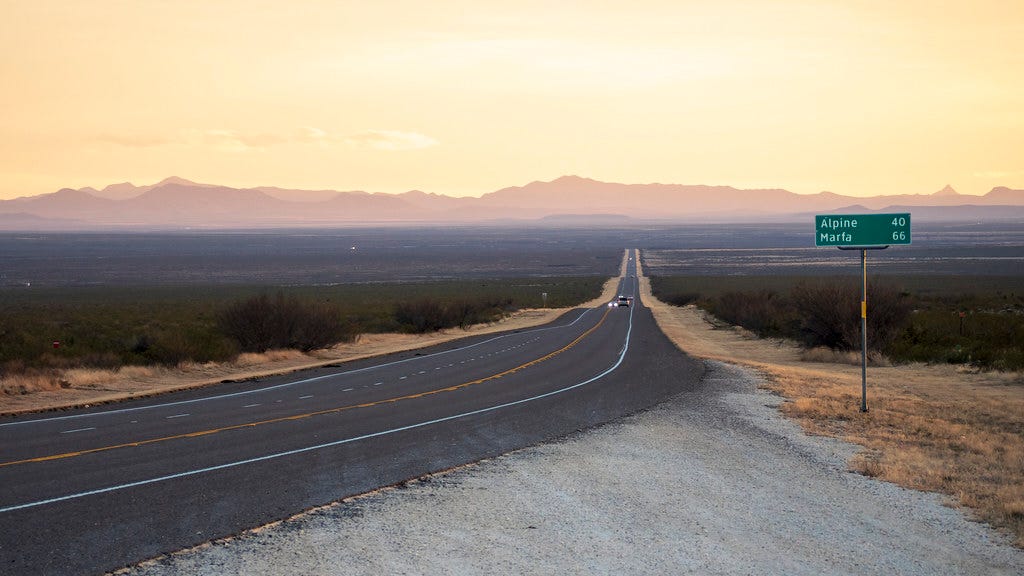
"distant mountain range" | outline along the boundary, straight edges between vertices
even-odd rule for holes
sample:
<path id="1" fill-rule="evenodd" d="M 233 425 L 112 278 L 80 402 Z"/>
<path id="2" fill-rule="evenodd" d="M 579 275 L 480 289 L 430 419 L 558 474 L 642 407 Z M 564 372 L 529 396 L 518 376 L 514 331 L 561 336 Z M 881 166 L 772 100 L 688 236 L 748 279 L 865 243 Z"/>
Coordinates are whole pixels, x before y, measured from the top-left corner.
<path id="1" fill-rule="evenodd" d="M 358 224 L 441 223 L 536 223 L 542 225 L 611 225 L 639 221 L 773 221 L 802 220 L 812 214 L 874 211 L 915 213 L 919 220 L 1004 220 L 1024 222 L 1024 191 L 998 187 L 983 196 L 961 195 L 948 186 L 935 193 L 862 197 L 845 196 L 827 192 L 802 196 L 782 189 L 739 189 L 727 186 L 609 183 L 576 176 L 565 176 L 555 180 L 505 188 L 481 196 L 459 198 L 417 191 L 396 194 L 325 190 L 291 190 L 272 187 L 238 188 L 193 182 L 173 176 L 152 185 L 113 184 L 102 189 L 64 189 L 48 194 L 0 201 L 0 229 L 15 230 L 125 228 L 187 228 L 341 226 Z"/>

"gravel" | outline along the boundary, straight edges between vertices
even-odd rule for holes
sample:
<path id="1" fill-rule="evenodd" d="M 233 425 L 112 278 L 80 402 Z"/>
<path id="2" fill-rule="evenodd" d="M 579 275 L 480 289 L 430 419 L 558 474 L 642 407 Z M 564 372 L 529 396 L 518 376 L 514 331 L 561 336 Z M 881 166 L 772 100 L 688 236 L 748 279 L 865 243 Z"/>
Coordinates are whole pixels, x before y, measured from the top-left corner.
<path id="1" fill-rule="evenodd" d="M 757 388 L 756 373 L 710 361 L 703 392 L 681 395 L 648 411 L 576 435 L 305 513 L 287 521 L 128 569 L 130 575 L 425 574 L 876 574 L 888 576 L 895 574 L 1024 574 L 1024 551 L 1011 546 L 1007 537 L 947 506 L 940 496 L 912 491 L 848 472 L 846 463 L 857 447 L 831 439 L 808 436 L 776 411 L 781 399 Z"/>

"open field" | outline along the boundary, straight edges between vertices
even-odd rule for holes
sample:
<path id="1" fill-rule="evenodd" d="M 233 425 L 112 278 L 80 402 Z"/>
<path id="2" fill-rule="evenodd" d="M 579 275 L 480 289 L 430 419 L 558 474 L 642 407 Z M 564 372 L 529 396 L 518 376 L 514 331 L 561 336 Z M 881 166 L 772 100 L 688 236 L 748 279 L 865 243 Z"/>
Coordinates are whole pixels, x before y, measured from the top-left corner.
<path id="1" fill-rule="evenodd" d="M 838 437 L 865 447 L 849 464 L 855 471 L 915 489 L 943 493 L 954 502 L 972 509 L 978 518 L 1014 534 L 1018 546 L 1024 546 L 1024 376 L 1018 372 L 986 372 L 946 364 L 873 367 L 868 372 L 868 413 L 860 413 L 860 365 L 831 356 L 809 361 L 800 346 L 789 340 L 759 338 L 749 332 L 718 321 L 693 305 L 673 307 L 653 298 L 650 279 L 643 277 L 640 286 L 661 328 L 685 351 L 696 356 L 754 367 L 764 375 L 769 389 L 788 399 L 781 409 L 811 433 Z M 766 279 L 745 278 L 743 282 L 757 283 Z M 699 282 L 688 289 L 699 292 Z"/>
<path id="2" fill-rule="evenodd" d="M 768 276 L 860 276 L 859 252 L 814 246 L 813 224 L 743 225 L 724 224 L 717 227 L 668 230 L 662 242 L 651 242 L 643 252 L 648 273 L 653 276 L 726 276 L 739 275 Z M 1024 223 L 914 223 L 913 243 L 868 253 L 868 275 L 899 277 L 922 275 L 961 276 L 967 278 L 990 276 L 1014 276 L 1024 279 Z"/>
<path id="3" fill-rule="evenodd" d="M 324 230 L 221 231 L 211 232 L 28 234 L 0 233 L 0 286 L 15 288 L 36 288 L 60 286 L 176 286 L 239 285 L 305 286 L 383 282 L 393 283 L 518 277 L 577 276 L 613 276 L 616 272 L 623 243 L 612 236 L 589 230 L 477 228 L 355 228 Z"/>
<path id="4" fill-rule="evenodd" d="M 595 228 L 533 225 L 476 227 L 356 227 L 340 229 L 75 233 L 0 233 L 0 286 L 21 289 L 59 286 L 194 285 L 316 285 L 547 276 L 611 276 L 616 273 L 620 251 L 626 246 L 642 248 L 652 275 L 810 275 L 859 274 L 857 254 L 814 246 L 812 216 L 805 222 L 755 225 L 718 223 L 682 225 L 636 224 Z M 934 274 L 951 276 L 1024 275 L 1024 224 L 1003 223 L 915 224 L 913 244 L 872 253 L 868 265 L 872 274 Z"/>
<path id="5" fill-rule="evenodd" d="M 899 277 L 870 277 L 869 283 L 886 297 L 882 307 L 869 296 L 869 333 L 874 322 L 893 321 L 892 341 L 880 342 L 869 341 L 869 347 L 882 353 L 894 363 L 925 362 L 959 364 L 1006 370 L 1024 370 L 1024 278 L 1017 276 L 988 276 L 974 277 L 923 275 L 908 275 Z M 768 276 L 676 276 L 651 278 L 653 293 L 666 302 L 677 304 L 694 303 L 735 325 L 740 325 L 763 336 L 785 337 L 812 346 L 830 345 L 824 342 L 816 342 L 808 330 L 808 318 L 794 297 L 796 289 L 839 289 L 847 299 L 833 304 L 848 313 L 857 335 L 852 347 L 859 350 L 859 322 L 860 278 L 830 278 L 774 275 Z M 899 321 L 872 313 L 888 306 L 900 308 L 906 319 Z"/>

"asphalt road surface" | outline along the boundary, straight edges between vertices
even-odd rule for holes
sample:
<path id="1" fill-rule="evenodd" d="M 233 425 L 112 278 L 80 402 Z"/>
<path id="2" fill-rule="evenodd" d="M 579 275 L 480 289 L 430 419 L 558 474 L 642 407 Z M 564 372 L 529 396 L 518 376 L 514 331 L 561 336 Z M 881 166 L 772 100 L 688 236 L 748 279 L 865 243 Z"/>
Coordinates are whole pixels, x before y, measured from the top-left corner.
<path id="1" fill-rule="evenodd" d="M 432 348 L 380 357 L 298 374 L 236 383 L 135 402 L 50 415 L 29 415 L 0 421 L 0 574 L 98 574 L 293 515 L 305 509 L 524 447 L 633 413 L 700 385 L 704 365 L 680 353 L 663 335 L 636 294 L 635 256 L 632 252 L 619 294 L 635 297 L 632 306 L 572 310 L 544 327 L 466 339 Z"/>

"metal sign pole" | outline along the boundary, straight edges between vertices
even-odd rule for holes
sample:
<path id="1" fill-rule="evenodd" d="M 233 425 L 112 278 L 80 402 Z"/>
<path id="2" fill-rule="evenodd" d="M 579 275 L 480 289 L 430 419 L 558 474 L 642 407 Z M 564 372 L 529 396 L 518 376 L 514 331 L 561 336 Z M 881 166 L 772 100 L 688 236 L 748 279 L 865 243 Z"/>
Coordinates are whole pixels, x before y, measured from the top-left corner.
<path id="1" fill-rule="evenodd" d="M 873 246 L 853 247 L 839 246 L 839 250 L 859 250 L 861 257 L 862 283 L 861 302 L 861 352 L 862 392 L 860 412 L 864 413 L 868 412 L 866 401 L 866 379 L 867 357 L 867 260 L 867 250 L 880 250 L 888 248 L 888 246 Z"/>
<path id="2" fill-rule="evenodd" d="M 863 413 L 867 412 L 866 397 L 866 379 L 867 357 L 867 279 L 866 261 L 867 249 L 861 249 L 862 284 L 861 319 L 862 375 L 862 395 L 860 411 Z"/>

